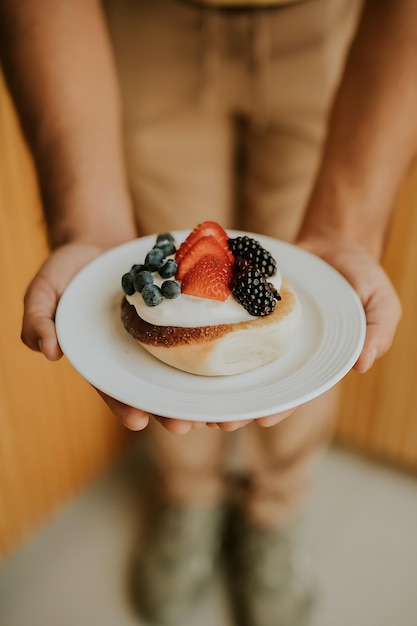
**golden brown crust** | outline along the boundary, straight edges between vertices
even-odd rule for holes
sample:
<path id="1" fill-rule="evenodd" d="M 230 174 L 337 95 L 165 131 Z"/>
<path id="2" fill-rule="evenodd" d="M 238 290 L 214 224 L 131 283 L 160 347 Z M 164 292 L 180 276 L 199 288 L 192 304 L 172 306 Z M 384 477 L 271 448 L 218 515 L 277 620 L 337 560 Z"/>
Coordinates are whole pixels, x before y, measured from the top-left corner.
<path id="1" fill-rule="evenodd" d="M 237 330 L 253 329 L 277 323 L 288 315 L 295 306 L 295 295 L 284 280 L 280 292 L 281 300 L 276 303 L 274 312 L 267 316 L 254 318 L 253 320 L 237 323 L 195 327 L 157 326 L 151 324 L 142 319 L 137 313 L 135 307 L 131 305 L 123 298 L 121 309 L 121 319 L 127 331 L 138 341 L 143 344 L 168 348 L 177 346 L 211 342 Z"/>
<path id="2" fill-rule="evenodd" d="M 166 347 L 166 348 L 181 345 L 208 341 L 219 338 L 227 334 L 228 330 L 227 325 L 203 326 L 194 328 L 190 327 L 162 326 L 153 325 L 145 321 L 138 315 L 134 306 L 129 304 L 125 297 L 122 302 L 122 312 L 121 317 L 126 330 L 137 340 L 142 343 L 150 345 Z"/>

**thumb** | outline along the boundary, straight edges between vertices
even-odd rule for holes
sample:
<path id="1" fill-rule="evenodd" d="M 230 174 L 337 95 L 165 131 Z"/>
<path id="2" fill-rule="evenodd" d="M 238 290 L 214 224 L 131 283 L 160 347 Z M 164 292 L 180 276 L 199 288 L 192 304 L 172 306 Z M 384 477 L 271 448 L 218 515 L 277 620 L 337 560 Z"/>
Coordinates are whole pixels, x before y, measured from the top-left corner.
<path id="1" fill-rule="evenodd" d="M 56 334 L 54 319 L 59 296 L 50 283 L 40 272 L 35 277 L 29 286 L 24 299 L 24 311 L 21 336 L 23 343 L 33 350 L 42 352 L 48 360 L 55 361 L 59 359 L 62 355 Z"/>
<path id="2" fill-rule="evenodd" d="M 100 253 L 102 249 L 94 245 L 75 243 L 71 243 L 63 246 L 54 251 L 41 268 L 30 284 L 25 295 L 21 337 L 23 342 L 33 350 L 42 352 L 48 360 L 56 361 L 63 355 L 58 342 L 55 326 L 55 316 L 58 303 L 63 291 L 69 282 L 80 269 Z"/>

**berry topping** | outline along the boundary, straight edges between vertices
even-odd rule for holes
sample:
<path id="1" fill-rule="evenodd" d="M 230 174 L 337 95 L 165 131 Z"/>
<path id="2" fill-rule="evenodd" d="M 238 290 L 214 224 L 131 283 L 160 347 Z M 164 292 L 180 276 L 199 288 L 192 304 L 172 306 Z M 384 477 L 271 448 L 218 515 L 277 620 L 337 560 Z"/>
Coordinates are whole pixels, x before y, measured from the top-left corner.
<path id="1" fill-rule="evenodd" d="M 183 279 L 181 289 L 182 293 L 189 295 L 221 301 L 225 301 L 230 294 L 230 290 L 229 286 L 231 275 L 231 267 L 228 261 L 213 255 L 204 255 L 187 273 Z"/>
<path id="2" fill-rule="evenodd" d="M 170 242 L 163 242 L 155 244 L 154 249 L 158 249 L 163 251 L 165 257 L 175 254 L 176 250 L 174 243 Z"/>
<path id="3" fill-rule="evenodd" d="M 153 307 L 159 305 L 162 301 L 163 298 L 161 290 L 159 287 L 153 284 L 148 284 L 143 287 L 142 292 L 142 296 L 144 301 L 148 306 Z"/>
<path id="4" fill-rule="evenodd" d="M 141 293 L 145 303 L 152 307 L 159 305 L 164 298 L 173 299 L 182 294 L 224 302 L 232 292 L 238 302 L 253 316 L 265 316 L 273 312 L 277 300 L 281 299 L 277 289 L 266 279 L 277 272 L 276 260 L 258 241 L 247 236 L 229 238 L 226 232 L 217 222 L 206 221 L 196 226 L 176 252 L 174 237 L 169 232 L 158 235 L 154 247 L 146 255 L 145 264 L 135 264 L 122 278 L 122 288 L 126 295 L 133 295 L 135 291 Z M 157 271 L 163 282 L 159 288 L 160 278 L 153 279 Z M 169 257 L 175 253 L 175 260 Z"/>
<path id="5" fill-rule="evenodd" d="M 224 229 L 216 222 L 212 221 L 206 221 L 196 226 L 179 248 L 176 254 L 176 259 L 179 265 L 190 249 L 197 241 L 203 237 L 211 236 L 214 237 L 227 254 L 231 262 L 233 262 L 233 256 L 228 246 L 228 236 Z"/>
<path id="6" fill-rule="evenodd" d="M 170 233 L 162 233 L 157 236 L 156 242 L 155 246 L 159 246 L 159 244 L 169 243 L 174 244 L 175 242 L 174 236 Z"/>
<path id="7" fill-rule="evenodd" d="M 123 275 L 121 280 L 122 288 L 125 294 L 127 295 L 131 295 L 135 292 L 135 288 L 133 283 L 134 279 L 132 274 L 129 272 Z"/>
<path id="8" fill-rule="evenodd" d="M 130 272 L 131 273 L 133 277 L 134 276 L 140 271 L 145 270 L 147 269 L 145 265 L 143 264 L 135 264 L 131 267 Z"/>
<path id="9" fill-rule="evenodd" d="M 157 271 L 161 265 L 165 256 L 163 250 L 159 248 L 154 248 L 145 256 L 145 265 L 149 271 Z"/>
<path id="10" fill-rule="evenodd" d="M 228 257 L 225 252 L 224 249 L 212 235 L 205 236 L 197 240 L 188 250 L 180 262 L 176 276 L 177 280 L 182 280 L 191 268 L 204 256 L 208 255 L 217 257 L 221 259 L 226 263 L 229 263 Z"/>
<path id="11" fill-rule="evenodd" d="M 163 278 L 169 278 L 174 277 L 176 273 L 178 268 L 178 265 L 176 261 L 172 259 L 168 259 L 161 265 L 158 271 L 159 275 Z"/>
<path id="12" fill-rule="evenodd" d="M 267 284 L 270 290 L 273 294 L 276 300 L 280 301 L 282 299 L 281 296 L 275 286 L 271 282 L 267 282 Z"/>
<path id="13" fill-rule="evenodd" d="M 268 251 L 264 249 L 258 241 L 247 236 L 241 236 L 229 240 L 229 247 L 235 257 L 239 257 L 248 260 L 251 266 L 259 270 L 264 276 L 271 276 L 275 274 L 277 270 L 276 262 L 272 255 Z"/>
<path id="14" fill-rule="evenodd" d="M 155 285 L 153 273 L 158 271 L 161 278 L 167 279 L 175 276 L 178 266 L 174 259 L 165 259 L 176 252 L 175 241 L 173 235 L 169 233 L 164 233 L 157 236 L 156 242 L 153 248 L 147 253 L 144 264 L 134 264 L 128 273 L 124 274 L 122 278 L 122 287 L 125 294 L 130 296 L 137 292 L 142 293 L 143 300 L 149 306 L 157 306 L 162 302 L 163 298 L 162 289 Z M 165 297 L 171 299 L 177 297 L 180 293 L 180 286 L 174 281 L 164 281 L 173 285 L 164 286 Z"/>
<path id="15" fill-rule="evenodd" d="M 268 282 L 260 269 L 253 267 L 246 259 L 238 259 L 235 264 L 233 277 L 231 283 L 231 291 L 239 303 L 253 316 L 266 316 L 273 312 L 275 307 L 276 299 L 280 299 L 274 287 Z"/>
<path id="16" fill-rule="evenodd" d="M 151 272 L 146 270 L 142 270 L 137 273 L 133 280 L 133 284 L 136 292 L 142 292 L 143 288 L 148 284 L 153 284 L 154 280 Z"/>
<path id="17" fill-rule="evenodd" d="M 178 297 L 181 293 L 181 289 L 179 285 L 176 281 L 172 280 L 167 280 L 162 283 L 161 288 L 162 295 L 166 298 L 171 299 Z"/>

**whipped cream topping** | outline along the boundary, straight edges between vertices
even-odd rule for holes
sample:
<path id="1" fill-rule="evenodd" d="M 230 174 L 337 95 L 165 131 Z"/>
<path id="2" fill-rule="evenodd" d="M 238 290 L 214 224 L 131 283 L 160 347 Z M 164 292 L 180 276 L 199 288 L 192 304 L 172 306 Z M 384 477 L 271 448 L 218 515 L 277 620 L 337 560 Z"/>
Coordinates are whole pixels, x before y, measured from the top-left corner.
<path id="1" fill-rule="evenodd" d="M 221 302 L 209 299 L 183 294 L 172 300 L 164 298 L 161 304 L 151 308 L 144 302 L 141 294 L 137 292 L 130 296 L 126 296 L 129 303 L 134 306 L 139 316 L 150 324 L 162 326 L 194 327 L 237 323 L 245 321 L 253 321 L 259 318 L 250 315 L 237 301 L 232 294 L 228 298 L 225 302 Z M 282 277 L 279 271 L 274 276 L 267 278 L 279 292 L 281 287 Z M 154 274 L 154 281 L 159 287 L 163 281 L 158 274 Z"/>

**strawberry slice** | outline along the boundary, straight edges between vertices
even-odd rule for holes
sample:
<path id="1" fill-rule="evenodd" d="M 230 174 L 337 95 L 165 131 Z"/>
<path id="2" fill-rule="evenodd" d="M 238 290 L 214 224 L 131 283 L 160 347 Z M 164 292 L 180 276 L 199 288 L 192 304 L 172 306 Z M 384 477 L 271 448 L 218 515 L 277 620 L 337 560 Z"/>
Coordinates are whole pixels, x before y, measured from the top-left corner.
<path id="1" fill-rule="evenodd" d="M 226 232 L 217 222 L 211 221 L 205 221 L 196 226 L 186 239 L 180 246 L 176 254 L 175 259 L 179 265 L 182 260 L 193 245 L 200 239 L 204 237 L 213 236 L 221 246 L 227 254 L 231 262 L 235 261 L 233 255 L 228 246 L 228 240 L 229 238 Z"/>
<path id="2" fill-rule="evenodd" d="M 225 301 L 231 293 L 229 286 L 231 275 L 231 265 L 227 258 L 226 259 L 211 255 L 203 255 L 187 273 L 182 280 L 181 289 L 182 293 L 190 295 L 220 301 Z"/>
<path id="3" fill-rule="evenodd" d="M 202 237 L 195 242 L 188 250 L 178 266 L 176 274 L 177 280 L 182 280 L 189 270 L 205 255 L 215 256 L 220 258 L 227 262 L 229 261 L 225 251 L 215 238 L 213 235 Z"/>

